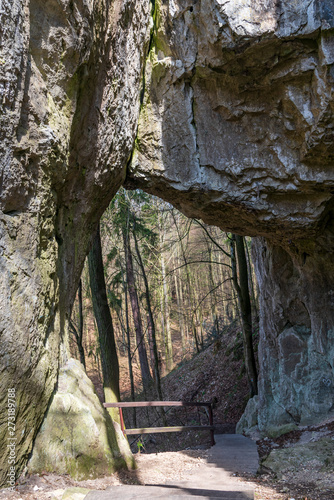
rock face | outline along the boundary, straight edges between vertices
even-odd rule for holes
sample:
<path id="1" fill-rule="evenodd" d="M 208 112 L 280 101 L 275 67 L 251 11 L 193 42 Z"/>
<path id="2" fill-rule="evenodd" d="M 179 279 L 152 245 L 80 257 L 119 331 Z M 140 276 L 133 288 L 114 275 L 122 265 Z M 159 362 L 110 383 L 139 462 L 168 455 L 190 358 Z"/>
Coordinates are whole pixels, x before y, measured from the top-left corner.
<path id="1" fill-rule="evenodd" d="M 238 434 L 251 433 L 253 430 L 257 430 L 258 422 L 258 395 L 256 395 L 250 399 L 247 404 L 244 412 L 236 427 L 236 433 Z"/>
<path id="2" fill-rule="evenodd" d="M 200 2 L 172 0 L 158 3 L 156 18 L 157 27 L 155 39 L 146 67 L 146 92 L 140 116 L 136 145 L 127 185 L 135 184 L 163 197 L 191 216 L 202 217 L 208 222 L 236 232 L 269 237 L 279 242 L 288 238 L 299 238 L 315 234 L 333 200 L 334 175 L 333 168 L 333 133 L 334 19 L 332 2 L 302 1 L 293 2 L 269 0 L 257 2 L 241 0 L 235 1 L 206 0 Z"/>
<path id="3" fill-rule="evenodd" d="M 259 352 L 261 363 L 261 373 L 259 393 L 259 428 L 269 431 L 271 427 L 289 423 L 310 424 L 333 412 L 334 394 L 334 375 L 333 371 L 334 341 L 333 315 L 334 311 L 334 291 L 333 287 L 334 269 L 333 254 L 334 228 L 332 215 L 325 232 L 315 240 L 297 244 L 291 239 L 284 248 L 272 244 L 262 239 L 257 239 L 254 252 L 261 295 L 261 338 Z"/>
<path id="4" fill-rule="evenodd" d="M 82 366 L 78 361 L 71 359 L 60 369 L 57 392 L 53 398 L 45 419 L 35 441 L 32 456 L 28 465 L 28 471 L 32 473 L 40 473 L 44 471 L 53 472 L 60 474 L 69 474 L 76 479 L 90 478 L 111 474 L 117 468 L 124 464 L 123 456 L 118 448 L 112 423 L 108 413 L 102 408 L 92 383 L 84 372 Z"/>
<path id="5" fill-rule="evenodd" d="M 101 215 L 125 177 L 125 169 L 135 138 L 139 108 L 139 96 L 142 85 L 142 68 L 149 40 L 150 4 L 144 0 L 80 1 L 3 0 L 1 8 L 0 101 L 1 223 L 0 262 L 1 406 L 1 434 L 0 483 L 6 483 L 8 467 L 7 390 L 16 388 L 16 475 L 20 472 L 31 450 L 33 440 L 44 416 L 57 379 L 58 367 L 67 361 L 66 333 L 68 317 L 91 236 Z"/>
<path id="6" fill-rule="evenodd" d="M 71 2 L 66 0 L 3 0 L 1 9 L 0 100 L 1 223 L 0 260 L 1 313 L 0 322 L 1 346 L 1 482 L 7 478 L 7 389 L 16 389 L 16 472 L 22 470 L 56 384 L 58 368 L 67 362 L 66 327 L 83 262 L 98 219 L 125 178 L 128 187 L 140 187 L 166 199 L 186 213 L 236 233 L 260 236 L 255 251 L 262 298 L 261 341 L 262 359 L 258 419 L 263 430 L 273 423 L 310 420 L 333 409 L 333 238 L 334 148 L 333 144 L 334 10 L 331 0 L 256 0 L 159 0 L 152 5 L 146 0 L 108 0 Z"/>
<path id="7" fill-rule="evenodd" d="M 277 478 L 287 481 L 289 484 L 294 483 L 300 486 L 308 487 L 310 491 L 315 492 L 317 489 L 326 488 L 328 492 L 328 499 L 332 496 L 334 487 L 333 480 L 334 461 L 333 463 L 334 442 L 332 438 L 323 438 L 313 442 L 298 444 L 292 448 L 285 448 L 272 451 L 269 456 L 262 464 L 262 465 L 276 474 Z"/>
<path id="8" fill-rule="evenodd" d="M 334 71 L 334 7 L 331 1 L 208 1 L 162 1 L 157 6 L 155 39 L 146 66 L 146 91 L 140 116 L 135 150 L 127 179 L 127 186 L 140 186 L 174 204 L 189 216 L 196 217 L 236 233 L 263 236 L 254 240 L 257 271 L 261 295 L 259 411 L 258 420 L 261 431 L 291 423 L 307 423 L 334 411 L 333 337 L 334 333 L 334 267 L 333 263 L 334 239 L 333 213 L 334 191 L 333 93 Z"/>

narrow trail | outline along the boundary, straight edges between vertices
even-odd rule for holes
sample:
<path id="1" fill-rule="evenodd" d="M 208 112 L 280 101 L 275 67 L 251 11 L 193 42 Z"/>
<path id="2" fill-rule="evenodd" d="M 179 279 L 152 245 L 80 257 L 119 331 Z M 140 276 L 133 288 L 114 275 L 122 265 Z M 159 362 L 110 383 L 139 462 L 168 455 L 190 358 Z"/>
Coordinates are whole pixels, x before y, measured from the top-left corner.
<path id="1" fill-rule="evenodd" d="M 126 500 L 142 498 L 177 498 L 205 499 L 240 500 L 254 500 L 254 491 L 248 484 L 241 481 L 233 474 L 256 473 L 258 466 L 258 455 L 255 443 L 241 435 L 231 434 L 215 435 L 216 445 L 210 449 L 207 460 L 194 470 L 188 472 L 182 481 L 172 481 L 159 485 L 130 485 L 112 486 L 103 491 L 90 491 L 83 500 L 106 500 L 117 499 Z"/>

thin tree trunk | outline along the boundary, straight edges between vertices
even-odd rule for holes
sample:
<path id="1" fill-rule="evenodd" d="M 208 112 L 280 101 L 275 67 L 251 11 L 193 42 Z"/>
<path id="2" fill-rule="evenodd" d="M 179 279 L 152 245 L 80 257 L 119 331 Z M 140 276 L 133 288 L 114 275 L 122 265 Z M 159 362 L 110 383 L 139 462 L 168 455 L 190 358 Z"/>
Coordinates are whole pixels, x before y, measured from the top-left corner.
<path id="1" fill-rule="evenodd" d="M 198 313 L 199 326 L 200 332 L 200 341 L 201 347 L 203 350 L 204 344 L 204 337 L 203 320 L 203 315 L 202 310 L 203 309 L 199 308 Z"/>
<path id="2" fill-rule="evenodd" d="M 79 305 L 78 318 L 78 327 L 77 329 L 71 320 L 70 322 L 70 326 L 73 333 L 75 337 L 80 357 L 80 361 L 86 370 L 85 354 L 83 346 L 83 333 L 84 327 L 83 314 L 82 291 L 82 281 L 81 278 L 79 282 L 78 293 L 78 301 Z"/>
<path id="3" fill-rule="evenodd" d="M 185 354 L 186 348 L 188 344 L 188 330 L 187 325 L 185 319 L 185 306 L 183 294 L 183 285 L 181 275 L 181 270 L 182 269 L 178 268 L 175 274 L 176 281 L 176 286 L 177 300 L 179 316 L 181 334 L 182 338 L 182 342 L 183 354 Z M 177 260 L 175 260 L 175 267 L 178 267 L 179 261 L 179 248 L 180 247 L 176 246 L 176 254 Z"/>
<path id="4" fill-rule="evenodd" d="M 164 305 L 164 296 L 163 289 L 161 286 L 159 291 L 160 301 L 160 309 L 161 323 L 161 327 L 162 343 L 165 348 L 166 343 L 165 328 Z M 163 373 L 166 374 L 166 363 L 165 361 L 164 366 Z"/>
<path id="5" fill-rule="evenodd" d="M 243 334 L 244 355 L 246 371 L 250 389 L 250 396 L 252 397 L 258 393 L 257 382 L 257 371 L 253 346 L 252 337 L 252 316 L 251 303 L 249 294 L 247 262 L 246 257 L 243 236 L 233 235 L 231 243 L 231 257 L 233 281 L 235 289 L 237 294 L 241 317 Z M 234 243 L 235 243 L 239 274 L 239 282 L 238 280 L 236 266 L 236 260 L 234 252 Z"/>
<path id="6" fill-rule="evenodd" d="M 228 293 L 229 283 L 225 281 L 227 278 L 226 274 L 226 269 L 223 265 L 219 265 L 218 274 L 219 274 L 218 278 L 220 279 L 222 283 L 221 290 L 223 298 L 223 325 L 230 323 L 229 302 Z M 223 262 L 223 255 L 220 251 L 218 254 L 218 262 L 221 263 Z"/>
<path id="7" fill-rule="evenodd" d="M 253 306 L 254 308 L 254 314 L 255 318 L 258 318 L 258 310 L 257 299 L 255 294 L 255 290 L 254 283 L 256 283 L 256 280 L 254 271 L 254 267 L 252 264 L 252 262 L 247 244 L 247 242 L 245 242 L 246 251 L 248 268 L 249 270 L 249 280 L 251 289 Z"/>
<path id="8" fill-rule="evenodd" d="M 172 215 L 175 227 L 178 235 L 182 256 L 184 261 L 187 280 L 186 285 L 187 283 L 187 293 L 189 302 L 190 318 L 191 328 L 193 335 L 193 339 L 195 340 L 196 350 L 198 354 L 200 352 L 197 334 L 193 311 L 193 299 L 191 291 L 191 282 L 189 269 L 185 252 L 182 239 L 180 236 L 179 228 L 173 211 L 172 210 Z"/>
<path id="9" fill-rule="evenodd" d="M 116 402 L 120 400 L 119 379 L 119 366 L 114 335 L 113 325 L 107 298 L 101 247 L 100 231 L 99 226 L 93 241 L 93 245 L 88 257 L 90 284 L 92 295 L 93 308 L 98 330 L 98 334 L 102 366 L 104 393 L 106 402 Z M 111 412 L 116 419 L 118 419 L 118 412 Z"/>
<path id="10" fill-rule="evenodd" d="M 153 371 L 153 378 L 156 383 L 155 366 L 154 346 L 152 323 L 151 323 L 149 315 L 147 313 L 147 326 L 148 336 L 149 350 L 150 356 L 151 368 Z"/>
<path id="11" fill-rule="evenodd" d="M 166 279 L 165 262 L 163 251 L 161 253 L 161 265 L 163 285 L 164 314 L 165 324 L 165 341 L 166 363 L 166 368 L 169 373 L 173 368 L 173 355 L 171 334 L 170 325 L 169 305 L 168 300 L 168 288 Z"/>
<path id="12" fill-rule="evenodd" d="M 194 275 L 193 279 L 194 301 L 194 310 L 193 315 L 195 319 L 198 342 L 202 350 L 204 346 L 203 321 L 203 318 L 200 298 L 199 291 L 201 290 L 201 286 L 198 277 L 198 275 Z"/>
<path id="13" fill-rule="evenodd" d="M 185 301 L 184 296 L 183 284 L 181 276 L 181 269 L 178 269 L 178 281 L 180 285 L 179 289 L 181 309 L 181 312 L 183 320 L 185 335 L 186 346 L 188 347 L 189 345 L 189 326 L 185 320 L 187 316 L 186 311 L 186 305 Z"/>
<path id="14" fill-rule="evenodd" d="M 209 271 L 209 287 L 210 287 L 212 291 L 210 294 L 211 305 L 211 309 L 213 320 L 213 322 L 217 337 L 220 333 L 219 326 L 219 321 L 217 307 L 217 300 L 215 288 L 215 284 L 214 280 L 213 275 L 212 265 L 210 261 L 212 260 L 212 250 L 210 244 L 210 243 L 207 238 L 206 241 L 208 253 L 208 257 L 209 265 L 208 263 Z"/>
<path id="15" fill-rule="evenodd" d="M 191 317 L 191 328 L 193 333 L 193 337 L 195 341 L 196 351 L 198 353 L 200 352 L 198 335 L 197 332 L 197 315 L 194 296 L 192 292 L 191 274 L 187 264 L 186 268 L 187 284 L 187 291 L 189 299 L 189 305 Z M 195 313 L 194 311 L 195 308 Z"/>
<path id="16" fill-rule="evenodd" d="M 127 294 L 128 296 L 128 289 L 126 281 L 124 277 L 124 270 L 122 266 L 121 267 L 122 281 L 125 300 L 125 312 L 126 328 L 127 348 L 128 362 L 129 372 L 131 391 L 131 395 L 132 401 L 135 401 L 135 395 L 134 380 L 132 364 L 131 346 L 131 342 L 129 322 L 128 299 Z M 135 428 L 137 427 L 136 414 L 136 408 L 132 408 L 133 420 L 133 427 Z"/>
<path id="17" fill-rule="evenodd" d="M 123 231 L 123 240 L 126 258 L 126 269 L 128 288 L 136 334 L 136 339 L 139 357 L 143 386 L 144 390 L 148 389 L 152 379 L 150 372 L 145 344 L 144 334 L 142 324 L 141 314 L 137 292 L 135 285 L 132 254 L 131 249 L 129 235 L 128 231 Z"/>
<path id="18" fill-rule="evenodd" d="M 182 306 L 180 294 L 180 286 L 178 277 L 177 273 L 174 273 L 174 279 L 176 292 L 177 306 L 178 315 L 180 332 L 181 341 L 182 353 L 183 357 L 185 354 L 185 340 L 184 323 L 184 319 L 182 311 Z M 176 265 L 173 266 L 176 267 Z"/>
<path id="19" fill-rule="evenodd" d="M 83 310 L 82 289 L 82 279 L 80 279 L 79 283 L 78 292 L 79 310 L 79 314 L 78 339 L 78 347 L 80 356 L 80 360 L 86 370 L 86 368 L 85 355 L 83 345 L 83 333 L 84 329 Z"/>
<path id="20" fill-rule="evenodd" d="M 148 320 L 149 330 L 152 342 L 153 352 L 153 359 L 154 363 L 153 368 L 154 374 L 154 378 L 159 399 L 162 401 L 163 399 L 162 391 L 161 386 L 159 368 L 159 363 L 156 339 L 156 335 L 155 324 L 152 312 L 151 301 L 149 287 L 146 273 L 145 269 L 140 252 L 136 236 L 135 229 L 135 220 L 133 217 L 133 234 L 135 246 L 136 253 L 138 258 L 139 265 L 141 269 L 145 287 L 145 294 L 147 306 L 148 314 Z"/>

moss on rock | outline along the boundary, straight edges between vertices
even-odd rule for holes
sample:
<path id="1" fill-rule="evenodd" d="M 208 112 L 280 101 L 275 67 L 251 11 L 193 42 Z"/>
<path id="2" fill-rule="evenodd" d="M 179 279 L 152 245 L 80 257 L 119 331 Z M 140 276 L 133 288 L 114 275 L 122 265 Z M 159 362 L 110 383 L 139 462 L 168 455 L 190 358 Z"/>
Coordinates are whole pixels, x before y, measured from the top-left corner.
<path id="1" fill-rule="evenodd" d="M 66 489 L 63 495 L 61 500 L 82 500 L 86 497 L 90 490 L 85 488 L 73 487 Z"/>
<path id="2" fill-rule="evenodd" d="M 54 396 L 44 421 L 35 441 L 32 456 L 28 465 L 28 470 L 35 473 L 43 471 L 54 472 L 61 474 L 69 473 L 72 478 L 79 479 L 92 478 L 111 473 L 117 469 L 126 466 L 126 459 L 122 456 L 127 454 L 126 449 L 121 452 L 118 445 L 114 428 L 108 414 L 103 408 L 94 390 L 93 384 L 86 375 L 79 361 L 72 359 L 60 370 L 58 388 Z"/>
<path id="3" fill-rule="evenodd" d="M 326 437 L 315 442 L 311 442 L 303 444 L 299 444 L 293 447 L 272 450 L 268 458 L 261 464 L 273 471 L 280 478 L 286 474 L 290 473 L 292 474 L 296 473 L 304 468 L 309 468 L 311 469 L 316 467 L 320 474 L 334 471 L 334 462 L 333 458 L 334 454 L 334 440 L 330 437 Z M 321 478 L 319 475 L 319 481 Z"/>

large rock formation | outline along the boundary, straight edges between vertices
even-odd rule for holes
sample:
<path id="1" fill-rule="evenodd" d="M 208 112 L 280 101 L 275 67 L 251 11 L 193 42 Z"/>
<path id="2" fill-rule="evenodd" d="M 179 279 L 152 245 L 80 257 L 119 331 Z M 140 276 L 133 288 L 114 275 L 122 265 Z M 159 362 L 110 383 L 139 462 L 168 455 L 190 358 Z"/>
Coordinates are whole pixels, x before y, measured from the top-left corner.
<path id="1" fill-rule="evenodd" d="M 146 91 L 141 111 L 135 149 L 127 180 L 127 186 L 140 186 L 172 203 L 188 215 L 237 233 L 266 237 L 255 239 L 255 258 L 261 294 L 259 428 L 265 432 L 269 427 L 293 423 L 307 423 L 334 411 L 333 343 L 334 339 L 334 225 L 333 218 L 334 170 L 333 93 L 334 71 L 334 7 L 331 1 L 208 1 L 162 1 L 157 8 L 155 41 L 146 66 Z"/>
<path id="2" fill-rule="evenodd" d="M 150 36 L 150 5 L 146 0 L 84 1 L 74 2 L 63 0 L 4 0 L 1 9 L 0 101 L 1 197 L 0 289 L 1 387 L 0 483 L 6 482 L 8 469 L 7 389 L 16 388 L 16 473 L 21 470 L 31 450 L 34 437 L 41 424 L 56 382 L 59 364 L 63 365 L 67 359 L 66 331 L 69 314 L 91 236 L 103 211 L 123 181 L 135 138 L 139 108 L 139 96 L 142 85 L 142 69 Z"/>
<path id="3" fill-rule="evenodd" d="M 261 321 L 261 376 L 259 401 L 261 429 L 291 421 L 304 421 L 333 410 L 333 342 L 334 320 L 333 293 L 333 194 L 334 190 L 333 145 L 334 9 L 331 0 L 223 0 L 167 0 L 155 2 L 153 17 L 148 0 L 53 1 L 4 0 L 0 14 L 1 38 L 0 70 L 1 226 L 0 260 L 1 314 L 0 323 L 1 345 L 1 481 L 7 478 L 7 388 L 16 388 L 16 465 L 18 472 L 26 461 L 55 385 L 59 366 L 67 362 L 66 327 L 83 262 L 98 219 L 125 177 L 136 135 L 140 102 L 141 106 L 137 138 L 127 177 L 127 187 L 141 187 L 170 201 L 187 214 L 237 233 L 263 237 L 256 242 L 256 256 L 264 312 Z"/>
<path id="4" fill-rule="evenodd" d="M 315 235 L 323 223 L 333 200 L 334 174 L 332 166 L 334 150 L 333 138 L 334 10 L 331 2 L 303 1 L 229 1 L 207 0 L 196 2 L 182 1 L 159 2 L 156 16 L 157 30 L 146 68 L 146 92 L 140 115 L 138 132 L 128 185 L 134 184 L 163 197 L 191 216 L 202 217 L 208 222 L 236 232 L 269 237 L 279 243 L 290 238 L 298 239 Z"/>

